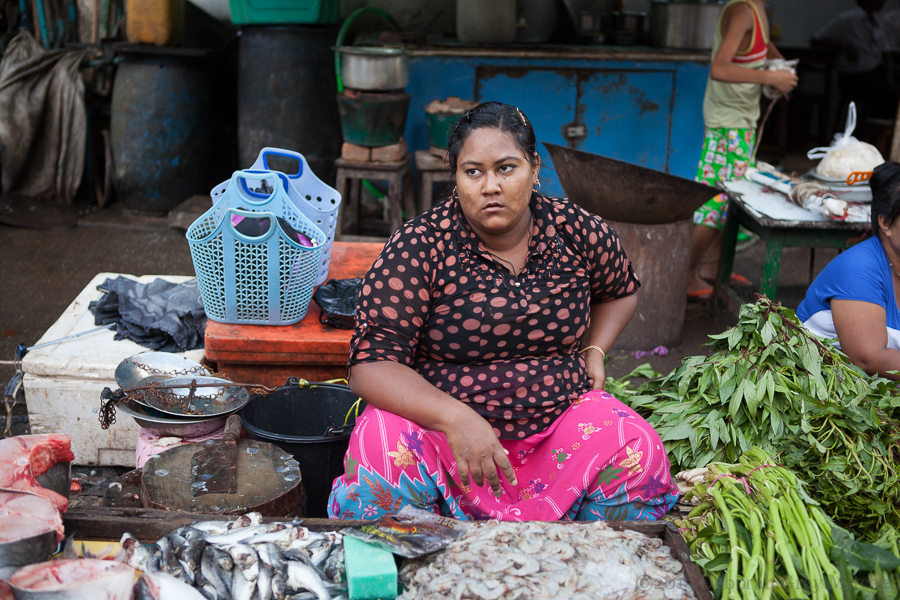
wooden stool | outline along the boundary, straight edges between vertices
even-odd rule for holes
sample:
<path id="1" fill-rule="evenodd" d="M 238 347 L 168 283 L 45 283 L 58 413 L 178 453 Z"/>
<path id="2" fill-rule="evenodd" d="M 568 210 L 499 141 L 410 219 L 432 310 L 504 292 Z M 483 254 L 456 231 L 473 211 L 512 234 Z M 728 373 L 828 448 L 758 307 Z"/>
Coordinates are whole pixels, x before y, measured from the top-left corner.
<path id="1" fill-rule="evenodd" d="M 359 218 L 359 209 L 361 194 L 361 180 L 366 179 L 388 181 L 388 212 L 390 228 L 393 233 L 402 224 L 401 207 L 407 211 L 407 217 L 412 218 L 416 213 L 412 182 L 410 157 L 408 153 L 403 160 L 390 162 L 359 162 L 339 158 L 334 161 L 337 168 L 336 186 L 344 201 L 339 211 L 336 236 L 342 236 L 347 229 L 351 232 L 358 232 Z"/>
<path id="2" fill-rule="evenodd" d="M 414 152 L 417 171 L 420 175 L 419 211 L 421 214 L 433 206 L 434 183 L 442 184 L 449 181 L 449 162 L 444 158 L 439 158 L 427 150 L 418 150 Z"/>

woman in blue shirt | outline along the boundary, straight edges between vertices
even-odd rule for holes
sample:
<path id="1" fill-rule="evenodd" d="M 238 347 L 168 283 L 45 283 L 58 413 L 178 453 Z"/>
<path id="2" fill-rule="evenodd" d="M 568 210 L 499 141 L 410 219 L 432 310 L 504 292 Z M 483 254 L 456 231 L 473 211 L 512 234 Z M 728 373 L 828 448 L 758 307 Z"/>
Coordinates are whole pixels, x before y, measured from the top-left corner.
<path id="1" fill-rule="evenodd" d="M 813 282 L 797 311 L 798 317 L 811 332 L 827 338 L 837 338 L 838 345 L 853 363 L 870 374 L 877 374 L 894 379 L 900 379 L 900 277 L 900 166 L 895 162 L 887 162 L 875 168 L 870 183 L 873 195 L 871 221 L 875 236 L 847 250 L 831 261 Z"/>

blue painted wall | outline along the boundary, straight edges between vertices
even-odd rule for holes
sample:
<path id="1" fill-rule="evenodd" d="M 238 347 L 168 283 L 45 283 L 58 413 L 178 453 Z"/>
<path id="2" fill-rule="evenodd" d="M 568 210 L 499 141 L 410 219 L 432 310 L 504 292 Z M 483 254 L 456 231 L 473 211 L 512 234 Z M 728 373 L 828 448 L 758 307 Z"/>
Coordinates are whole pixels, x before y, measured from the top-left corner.
<path id="1" fill-rule="evenodd" d="M 566 145 L 693 179 L 703 137 L 702 100 L 708 74 L 708 64 L 689 61 L 643 62 L 634 61 L 411 56 L 410 79 L 406 91 L 412 95 L 405 136 L 412 150 L 427 149 L 430 145 L 423 108 L 433 100 L 454 96 L 481 101 L 496 100 L 518 106 L 531 120 L 538 139 L 543 167 L 541 173 L 542 191 L 553 196 L 565 195 L 541 141 Z M 586 136 L 570 141 L 565 136 L 565 127 L 573 124 L 584 125 Z"/>

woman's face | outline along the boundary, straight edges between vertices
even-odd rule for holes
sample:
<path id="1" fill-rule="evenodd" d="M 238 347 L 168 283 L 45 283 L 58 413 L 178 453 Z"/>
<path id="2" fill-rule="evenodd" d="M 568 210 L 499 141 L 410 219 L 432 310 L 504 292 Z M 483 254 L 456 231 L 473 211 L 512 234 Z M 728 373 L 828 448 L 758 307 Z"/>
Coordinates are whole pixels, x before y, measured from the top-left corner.
<path id="1" fill-rule="evenodd" d="M 499 235 L 514 230 L 526 215 L 533 187 L 536 182 L 539 169 L 539 158 L 535 155 L 535 166 L 531 165 L 513 136 L 494 128 L 480 128 L 472 131 L 466 139 L 459 153 L 457 161 L 456 181 L 461 208 L 471 226 L 480 234 Z"/>
<path id="2" fill-rule="evenodd" d="M 889 224 L 887 219 L 883 216 L 879 216 L 878 220 L 880 232 L 880 238 L 885 249 L 892 251 L 895 257 L 900 257 L 900 218 L 896 219 L 893 224 Z"/>

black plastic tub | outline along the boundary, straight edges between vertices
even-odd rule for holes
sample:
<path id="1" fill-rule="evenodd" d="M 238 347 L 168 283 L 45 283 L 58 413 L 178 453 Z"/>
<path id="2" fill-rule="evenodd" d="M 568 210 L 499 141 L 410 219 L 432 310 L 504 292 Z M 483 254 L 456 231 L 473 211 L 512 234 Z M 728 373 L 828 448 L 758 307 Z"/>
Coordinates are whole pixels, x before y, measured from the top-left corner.
<path id="1" fill-rule="evenodd" d="M 290 378 L 284 386 L 269 394 L 253 396 L 241 413 L 247 438 L 269 442 L 293 455 L 299 464 L 302 483 L 307 495 L 307 518 L 327 518 L 327 503 L 333 480 L 344 473 L 343 461 L 357 413 L 353 408 L 358 399 L 347 386 L 327 383 L 310 383 L 301 387 L 298 379 Z M 364 406 L 361 402 L 359 408 L 360 414 Z"/>

